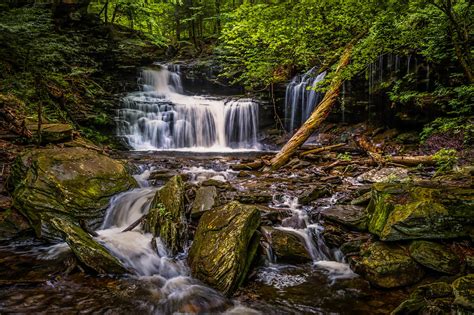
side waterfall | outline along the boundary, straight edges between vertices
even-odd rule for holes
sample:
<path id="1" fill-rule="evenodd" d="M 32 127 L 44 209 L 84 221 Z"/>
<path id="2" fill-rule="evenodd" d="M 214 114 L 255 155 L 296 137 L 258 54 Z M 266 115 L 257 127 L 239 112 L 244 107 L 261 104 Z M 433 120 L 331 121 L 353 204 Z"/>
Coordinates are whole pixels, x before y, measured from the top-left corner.
<path id="1" fill-rule="evenodd" d="M 315 75 L 315 69 L 313 68 L 303 75 L 296 75 L 287 86 L 285 100 L 285 115 L 286 127 L 290 132 L 302 125 L 310 115 L 313 110 L 322 99 L 323 93 L 315 91 L 316 86 L 325 78 L 326 72 L 323 72 L 316 76 Z"/>
<path id="2" fill-rule="evenodd" d="M 258 149 L 259 145 L 257 140 L 258 128 L 258 104 L 250 99 L 223 100 L 209 97 L 185 95 L 181 79 L 181 74 L 179 66 L 175 65 L 166 67 L 162 66 L 159 70 L 144 69 L 141 77 L 142 91 L 131 93 L 123 99 L 123 108 L 118 111 L 118 135 L 125 137 L 132 148 L 136 150 L 179 149 L 187 148 L 224 150 L 233 149 Z"/>

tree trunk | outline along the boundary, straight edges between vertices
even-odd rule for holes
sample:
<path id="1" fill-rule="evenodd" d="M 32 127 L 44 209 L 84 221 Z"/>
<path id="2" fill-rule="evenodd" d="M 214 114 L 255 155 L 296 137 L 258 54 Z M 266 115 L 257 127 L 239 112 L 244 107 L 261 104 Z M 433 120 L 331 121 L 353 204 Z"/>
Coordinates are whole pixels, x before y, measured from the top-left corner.
<path id="1" fill-rule="evenodd" d="M 340 74 L 343 69 L 349 64 L 352 50 L 355 42 L 353 41 L 348 45 L 340 59 L 334 78 L 328 91 L 325 95 L 323 99 L 313 112 L 306 122 L 299 129 L 279 152 L 271 161 L 271 169 L 277 169 L 284 165 L 295 153 L 296 151 L 320 125 L 325 120 L 337 99 L 340 92 L 343 81 Z"/>

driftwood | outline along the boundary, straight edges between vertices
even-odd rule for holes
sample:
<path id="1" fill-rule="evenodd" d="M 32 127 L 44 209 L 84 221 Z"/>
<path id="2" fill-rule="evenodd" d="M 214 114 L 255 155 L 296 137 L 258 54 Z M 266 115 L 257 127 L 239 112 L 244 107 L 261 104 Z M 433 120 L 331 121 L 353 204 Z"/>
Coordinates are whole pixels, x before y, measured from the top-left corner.
<path id="1" fill-rule="evenodd" d="M 300 155 L 298 156 L 302 157 L 313 154 L 322 153 L 320 152 L 330 151 L 337 148 L 341 147 L 345 145 L 344 143 L 340 143 L 340 144 L 331 145 L 323 147 L 321 147 L 313 149 L 300 153 Z"/>
<path id="2" fill-rule="evenodd" d="M 141 224 L 144 219 L 146 218 L 147 214 L 144 214 L 144 215 L 134 222 L 132 224 L 122 231 L 123 232 L 121 233 L 130 231 L 132 230 L 140 224 Z"/>
<path id="3" fill-rule="evenodd" d="M 253 170 L 258 169 L 262 167 L 264 163 L 263 161 L 259 159 L 253 162 L 237 164 L 231 166 L 232 169 L 235 170 Z"/>
<path id="4" fill-rule="evenodd" d="M 349 63 L 355 40 L 348 45 L 340 59 L 334 78 L 329 89 L 326 93 L 323 99 L 313 112 L 306 122 L 305 122 L 285 145 L 280 151 L 271 161 L 271 169 L 277 169 L 284 165 L 295 153 L 296 151 L 320 125 L 325 120 L 336 101 L 339 95 L 343 83 L 343 79 L 341 76 L 341 72 Z"/>

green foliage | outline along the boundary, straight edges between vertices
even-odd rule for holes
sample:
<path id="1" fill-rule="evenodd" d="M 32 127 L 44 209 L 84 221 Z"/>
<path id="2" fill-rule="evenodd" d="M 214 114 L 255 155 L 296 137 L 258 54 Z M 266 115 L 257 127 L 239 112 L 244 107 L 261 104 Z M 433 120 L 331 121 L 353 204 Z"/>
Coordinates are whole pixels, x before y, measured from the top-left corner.
<path id="1" fill-rule="evenodd" d="M 345 161 L 349 162 L 352 161 L 352 156 L 347 152 L 343 152 L 345 153 L 339 153 L 336 158 L 341 161 Z"/>
<path id="2" fill-rule="evenodd" d="M 444 148 L 436 152 L 433 156 L 433 158 L 436 162 L 437 169 L 436 171 L 436 175 L 447 172 L 453 169 L 453 168 L 457 163 L 458 158 L 457 157 L 457 151 L 454 149 L 444 149 Z"/>
<path id="3" fill-rule="evenodd" d="M 425 126 L 420 134 L 420 140 L 423 142 L 428 139 L 432 135 L 436 134 L 451 133 L 456 134 L 464 132 L 464 136 L 467 141 L 470 138 L 474 132 L 474 127 L 472 123 L 469 118 L 463 117 L 456 117 L 452 118 L 444 117 L 440 117 Z"/>

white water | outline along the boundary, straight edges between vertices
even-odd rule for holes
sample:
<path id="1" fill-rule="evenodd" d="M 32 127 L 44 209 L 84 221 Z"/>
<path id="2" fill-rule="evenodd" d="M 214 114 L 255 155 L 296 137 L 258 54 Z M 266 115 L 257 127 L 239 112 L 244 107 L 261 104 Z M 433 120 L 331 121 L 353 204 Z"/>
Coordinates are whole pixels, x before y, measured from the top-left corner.
<path id="1" fill-rule="evenodd" d="M 296 75 L 287 86 L 285 100 L 285 115 L 286 127 L 290 132 L 299 127 L 310 115 L 315 107 L 318 105 L 322 98 L 323 94 L 314 90 L 320 82 L 323 80 L 327 72 L 323 72 L 316 76 L 314 74 L 315 69 L 313 68 L 303 75 Z"/>
<path id="2" fill-rule="evenodd" d="M 118 111 L 118 135 L 125 137 L 134 150 L 160 150 L 188 149 L 202 151 L 226 151 L 230 149 L 260 149 L 257 138 L 258 132 L 258 104 L 250 99 L 237 99 L 225 100 L 209 97 L 185 95 L 181 81 L 181 75 L 179 66 L 169 67 L 162 66 L 157 70 L 143 70 L 141 79 L 142 84 L 142 91 L 129 94 L 123 101 L 123 108 Z"/>

